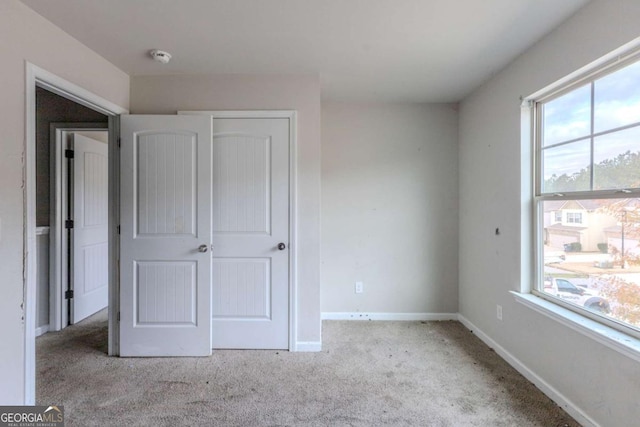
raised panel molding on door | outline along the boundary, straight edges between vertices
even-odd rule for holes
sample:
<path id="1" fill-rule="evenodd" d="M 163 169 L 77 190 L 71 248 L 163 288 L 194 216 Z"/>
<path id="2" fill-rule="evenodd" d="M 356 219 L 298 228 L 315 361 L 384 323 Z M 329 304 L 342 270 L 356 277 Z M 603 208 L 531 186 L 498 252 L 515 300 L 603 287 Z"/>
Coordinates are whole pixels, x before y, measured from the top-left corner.
<path id="1" fill-rule="evenodd" d="M 225 320 L 271 320 L 271 260 L 267 258 L 215 258 L 213 265 L 213 283 L 218 284 L 213 296 L 212 314 L 214 319 Z"/>
<path id="2" fill-rule="evenodd" d="M 121 116 L 121 295 L 120 356 L 205 356 L 211 354 L 211 253 L 207 251 L 211 244 L 211 126 L 206 117 L 166 116 Z"/>
<path id="3" fill-rule="evenodd" d="M 244 233 L 270 235 L 271 229 L 271 136 L 263 135 L 233 134 L 213 134 L 213 232 L 235 234 Z"/>
<path id="4" fill-rule="evenodd" d="M 195 261 L 183 262 L 162 262 L 140 261 L 135 263 L 134 284 L 134 298 L 136 299 L 134 325 L 186 325 L 197 326 L 196 315 L 196 285 L 197 281 L 196 274 L 197 265 Z"/>
<path id="5" fill-rule="evenodd" d="M 138 138 L 135 155 L 138 161 L 136 212 L 135 232 L 138 237 L 155 235 L 170 238 L 178 238 L 183 236 L 196 237 L 196 209 L 197 169 L 196 156 L 198 155 L 197 138 L 193 132 L 186 131 L 169 133 L 157 132 L 138 133 Z"/>

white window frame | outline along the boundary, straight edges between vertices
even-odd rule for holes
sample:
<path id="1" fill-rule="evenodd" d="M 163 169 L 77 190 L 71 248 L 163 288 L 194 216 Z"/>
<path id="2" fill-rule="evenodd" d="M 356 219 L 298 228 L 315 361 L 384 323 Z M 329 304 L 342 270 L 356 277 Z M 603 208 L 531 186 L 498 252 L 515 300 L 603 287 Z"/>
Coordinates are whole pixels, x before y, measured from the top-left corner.
<path id="1" fill-rule="evenodd" d="M 583 318 L 591 320 L 634 338 L 634 347 L 639 344 L 636 340 L 640 339 L 640 330 L 626 323 L 602 316 L 583 308 L 567 302 L 543 291 L 544 271 L 543 251 L 544 241 L 544 218 L 543 205 L 545 201 L 592 199 L 616 199 L 640 197 L 640 188 L 627 188 L 608 190 L 597 190 L 556 193 L 542 193 L 542 155 L 541 140 L 542 118 L 542 105 L 562 96 L 572 91 L 640 60 L 640 41 L 637 40 L 547 88 L 524 99 L 530 110 L 531 129 L 530 142 L 533 152 L 532 182 L 533 186 L 532 214 L 534 255 L 531 294 L 572 312 Z M 591 138 L 593 151 L 593 139 L 600 135 L 621 131 L 636 126 L 640 126 L 640 122 L 597 133 L 593 131 L 593 116 L 591 133 L 586 138 Z M 516 295 L 518 301 L 528 305 L 532 303 L 531 299 Z M 592 172 L 591 186 L 593 186 L 593 167 Z M 593 113 L 593 93 L 591 109 Z M 564 219 L 569 223 L 567 214 Z M 567 318 L 576 317 L 570 314 Z"/>

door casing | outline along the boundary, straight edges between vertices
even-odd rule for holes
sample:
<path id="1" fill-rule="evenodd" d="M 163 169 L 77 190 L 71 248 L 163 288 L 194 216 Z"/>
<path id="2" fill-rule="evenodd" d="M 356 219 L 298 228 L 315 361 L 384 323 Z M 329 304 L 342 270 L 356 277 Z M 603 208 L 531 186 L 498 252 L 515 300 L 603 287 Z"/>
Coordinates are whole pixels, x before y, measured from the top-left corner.
<path id="1" fill-rule="evenodd" d="M 35 350 L 36 304 L 36 168 L 35 148 L 36 122 L 36 87 L 42 88 L 108 116 L 109 120 L 109 275 L 109 355 L 117 355 L 119 351 L 117 314 L 119 310 L 117 268 L 119 241 L 116 227 L 119 221 L 118 191 L 119 185 L 119 166 L 117 137 L 119 133 L 119 114 L 128 114 L 128 110 L 108 100 L 31 63 L 25 62 L 25 104 L 26 108 L 25 121 L 25 184 L 24 195 L 26 203 L 25 208 L 24 235 L 25 283 L 24 306 L 24 387 L 23 400 L 25 405 L 35 405 L 35 380 L 36 358 Z"/>

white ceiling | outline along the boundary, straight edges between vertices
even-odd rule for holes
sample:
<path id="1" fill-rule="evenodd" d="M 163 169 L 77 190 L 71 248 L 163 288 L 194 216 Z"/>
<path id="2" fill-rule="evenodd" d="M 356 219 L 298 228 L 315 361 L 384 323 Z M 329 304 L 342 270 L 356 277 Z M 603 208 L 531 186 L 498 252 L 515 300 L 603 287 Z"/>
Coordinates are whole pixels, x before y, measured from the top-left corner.
<path id="1" fill-rule="evenodd" d="M 131 75 L 238 73 L 320 74 L 323 99 L 431 102 L 453 102 L 461 99 L 589 1 L 584 0 L 112 0 L 22 0 L 26 4 L 126 72 Z M 170 64 L 164 65 L 151 61 L 147 52 L 153 48 L 167 50 L 174 56 Z"/>

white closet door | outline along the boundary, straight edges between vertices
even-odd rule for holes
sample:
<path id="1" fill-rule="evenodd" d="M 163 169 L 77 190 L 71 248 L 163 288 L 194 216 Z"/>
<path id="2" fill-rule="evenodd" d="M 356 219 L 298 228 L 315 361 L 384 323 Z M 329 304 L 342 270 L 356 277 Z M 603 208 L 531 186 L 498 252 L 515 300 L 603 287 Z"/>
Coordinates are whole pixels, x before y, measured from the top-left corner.
<path id="1" fill-rule="evenodd" d="M 203 356 L 211 354 L 211 120 L 203 116 L 135 116 L 122 116 L 121 125 L 121 296 L 121 318 L 120 327 L 122 356 Z"/>
<path id="2" fill-rule="evenodd" d="M 213 118 L 213 243 L 212 348 L 265 349 L 287 349 L 289 345 L 289 168 L 289 119 L 243 119 L 223 119 Z"/>

